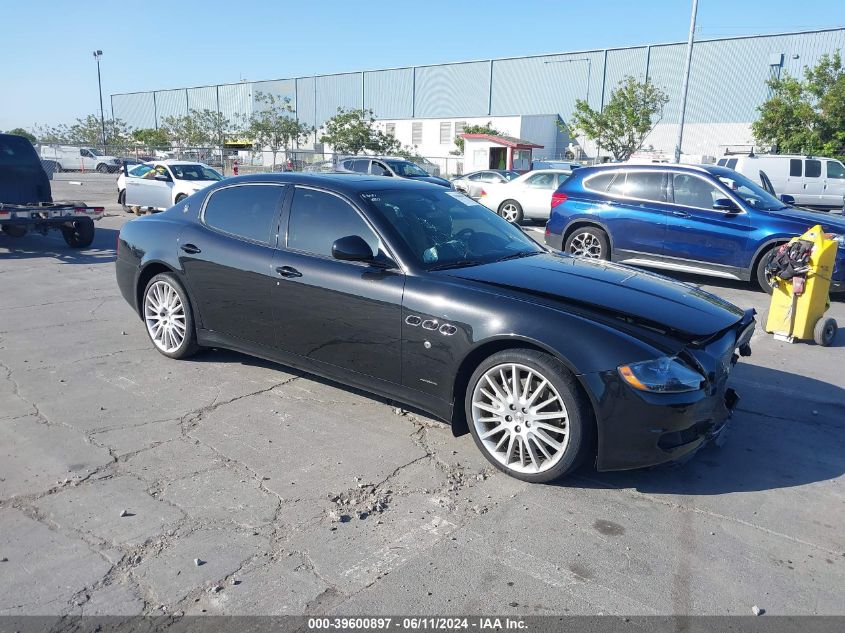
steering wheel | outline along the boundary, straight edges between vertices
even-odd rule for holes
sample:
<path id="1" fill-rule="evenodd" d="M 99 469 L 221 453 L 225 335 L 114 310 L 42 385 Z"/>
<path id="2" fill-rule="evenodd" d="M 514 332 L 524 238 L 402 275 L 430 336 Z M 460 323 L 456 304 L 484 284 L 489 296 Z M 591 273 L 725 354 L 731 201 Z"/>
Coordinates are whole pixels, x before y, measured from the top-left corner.
<path id="1" fill-rule="evenodd" d="M 453 239 L 459 239 L 463 241 L 468 241 L 474 237 L 476 233 L 473 229 L 466 227 L 468 228 L 461 229 L 458 233 L 453 236 Z"/>

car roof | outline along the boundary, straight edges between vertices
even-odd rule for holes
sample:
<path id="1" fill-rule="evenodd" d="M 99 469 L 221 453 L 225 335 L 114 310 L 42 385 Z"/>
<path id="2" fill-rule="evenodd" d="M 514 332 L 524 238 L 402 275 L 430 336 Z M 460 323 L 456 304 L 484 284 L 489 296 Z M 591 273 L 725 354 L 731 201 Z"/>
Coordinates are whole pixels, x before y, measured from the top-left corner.
<path id="1" fill-rule="evenodd" d="M 225 182 L 227 186 L 238 183 L 273 182 L 288 184 L 294 184 L 322 186 L 352 195 L 367 191 L 392 189 L 411 190 L 450 191 L 440 185 L 410 179 L 398 178 L 389 178 L 352 172 L 323 173 L 319 172 L 285 172 L 281 173 L 261 173 L 227 178 Z"/>
<path id="2" fill-rule="evenodd" d="M 690 171 L 700 173 L 708 171 L 709 165 L 696 165 L 677 163 L 605 163 L 605 164 L 579 168 L 573 172 L 582 176 L 604 170 L 624 169 L 641 171 L 644 170 L 665 170 L 669 169 L 674 170 Z M 718 169 L 724 169 L 719 166 Z"/>

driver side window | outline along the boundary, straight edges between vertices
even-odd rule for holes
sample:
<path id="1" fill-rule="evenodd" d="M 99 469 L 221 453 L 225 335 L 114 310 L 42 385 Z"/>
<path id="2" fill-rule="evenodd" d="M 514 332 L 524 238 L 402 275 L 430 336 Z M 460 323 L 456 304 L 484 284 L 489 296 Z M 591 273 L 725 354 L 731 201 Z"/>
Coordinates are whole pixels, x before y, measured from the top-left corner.
<path id="1" fill-rule="evenodd" d="M 296 187 L 291 205 L 287 237 L 287 248 L 328 258 L 332 258 L 332 245 L 339 238 L 356 235 L 364 239 L 377 256 L 383 253 L 379 239 L 355 208 L 342 198 L 326 192 Z"/>
<path id="2" fill-rule="evenodd" d="M 675 204 L 704 209 L 712 210 L 715 200 L 726 197 L 720 190 L 698 177 L 685 174 L 673 174 L 673 180 L 674 200 Z"/>

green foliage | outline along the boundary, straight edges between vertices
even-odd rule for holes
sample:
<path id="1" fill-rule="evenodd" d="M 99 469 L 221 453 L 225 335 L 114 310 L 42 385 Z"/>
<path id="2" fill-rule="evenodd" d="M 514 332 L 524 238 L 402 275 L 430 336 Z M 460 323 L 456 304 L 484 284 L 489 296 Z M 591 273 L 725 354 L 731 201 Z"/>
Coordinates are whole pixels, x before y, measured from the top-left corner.
<path id="1" fill-rule="evenodd" d="M 168 149 L 170 146 L 170 140 L 167 133 L 164 129 L 144 128 L 131 131 L 131 136 L 133 140 L 149 148 Z"/>
<path id="2" fill-rule="evenodd" d="M 56 126 L 36 126 L 35 134 L 42 143 L 62 143 L 102 147 L 103 133 L 101 119 L 97 114 L 90 114 L 83 118 L 78 118 L 73 125 L 60 124 Z M 110 151 L 116 151 L 126 146 L 130 136 L 128 124 L 119 119 L 105 119 L 106 145 Z"/>
<path id="3" fill-rule="evenodd" d="M 845 73 L 840 52 L 836 51 L 832 56 L 822 55 L 815 67 L 805 69 L 803 81 L 790 76 L 770 79 L 767 83 L 773 94 L 759 109 L 760 117 L 751 127 L 758 143 L 771 146 L 776 151 L 786 153 L 800 153 L 845 158 Z"/>
<path id="4" fill-rule="evenodd" d="M 36 136 L 30 132 L 22 128 L 18 127 L 7 131 L 6 133 L 13 135 L 21 136 L 28 139 L 32 143 L 38 142 Z"/>
<path id="5" fill-rule="evenodd" d="M 469 134 L 487 134 L 501 136 L 503 133 L 496 129 L 492 125 L 492 121 L 488 121 L 488 124 L 472 125 L 466 125 L 463 129 L 462 133 Z M 450 152 L 454 155 L 463 155 L 464 151 L 464 139 L 458 136 L 456 136 L 454 140 L 457 149 Z"/>
<path id="6" fill-rule="evenodd" d="M 202 148 L 222 145 L 227 135 L 237 133 L 240 128 L 237 115 L 234 122 L 227 118 L 221 113 L 214 110 L 207 109 L 199 110 L 192 109 L 185 115 L 164 117 L 161 122 L 161 126 L 171 143 L 181 148 L 193 147 Z"/>
<path id="7" fill-rule="evenodd" d="M 255 96 L 255 101 L 264 106 L 254 112 L 250 118 L 247 131 L 251 136 L 256 146 L 260 149 L 268 148 L 272 153 L 272 162 L 275 169 L 277 153 L 282 150 L 286 150 L 293 144 L 304 140 L 311 131 L 306 125 L 301 123 L 294 117 L 295 111 L 288 97 L 281 98 L 273 95 L 258 92 Z"/>
<path id="8" fill-rule="evenodd" d="M 369 151 L 378 154 L 387 154 L 395 152 L 401 149 L 401 144 L 394 137 L 374 128 L 375 118 L 372 110 L 346 110 L 338 107 L 338 113 L 327 121 L 324 126 L 325 132 L 321 138 L 321 142 L 330 144 L 335 152 L 343 154 L 359 154 L 365 151 Z"/>
<path id="9" fill-rule="evenodd" d="M 649 82 L 641 82 L 631 76 L 625 76 L 613 91 L 607 104 L 602 111 L 593 110 L 584 100 L 577 100 L 568 130 L 571 135 L 582 134 L 587 138 L 596 142 L 603 148 L 609 150 L 616 161 L 625 161 L 642 146 L 644 140 L 662 118 L 664 107 L 669 99 L 664 92 Z"/>

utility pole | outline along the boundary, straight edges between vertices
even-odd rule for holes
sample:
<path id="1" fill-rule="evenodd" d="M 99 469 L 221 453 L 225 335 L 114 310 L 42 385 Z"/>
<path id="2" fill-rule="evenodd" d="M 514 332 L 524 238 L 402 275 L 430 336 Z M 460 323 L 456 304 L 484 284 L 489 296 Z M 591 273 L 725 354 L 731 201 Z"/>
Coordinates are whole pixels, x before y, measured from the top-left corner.
<path id="1" fill-rule="evenodd" d="M 104 119 L 104 114 L 102 94 L 102 89 L 100 67 L 100 59 L 102 55 L 102 51 L 100 50 L 93 51 L 93 55 L 97 63 L 98 83 L 99 91 L 100 113 L 101 117 L 102 139 L 103 149 L 104 153 L 107 153 L 106 140 L 106 131 Z"/>
<path id="2" fill-rule="evenodd" d="M 674 153 L 674 163 L 679 163 L 681 154 L 685 114 L 692 53 L 696 21 L 698 0 L 692 0 L 692 6 L 686 56 L 679 117 L 677 141 Z"/>

